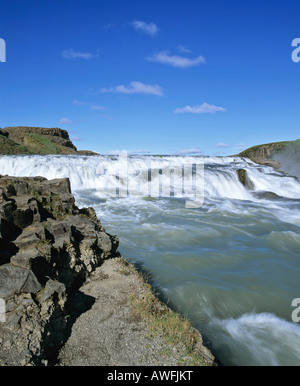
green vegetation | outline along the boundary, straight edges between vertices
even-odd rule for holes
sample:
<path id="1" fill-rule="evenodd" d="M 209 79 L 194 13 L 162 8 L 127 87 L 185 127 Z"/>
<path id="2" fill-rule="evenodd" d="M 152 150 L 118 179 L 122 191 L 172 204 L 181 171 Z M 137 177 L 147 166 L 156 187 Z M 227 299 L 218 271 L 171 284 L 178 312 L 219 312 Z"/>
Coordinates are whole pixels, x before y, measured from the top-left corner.
<path id="1" fill-rule="evenodd" d="M 239 156 L 246 157 L 248 156 L 246 155 L 250 155 L 259 151 L 262 149 L 267 148 L 271 148 L 278 151 L 293 143 L 295 141 L 284 141 L 282 142 L 275 142 L 267 144 L 259 145 L 254 146 L 245 150 L 239 154 Z"/>
<path id="2" fill-rule="evenodd" d="M 288 141 L 276 142 L 254 146 L 245 150 L 239 154 L 234 155 L 240 157 L 245 157 L 258 164 L 263 164 L 271 166 L 277 169 L 281 169 L 281 163 L 276 160 L 276 156 L 284 153 L 287 154 L 292 151 L 295 152 L 299 152 L 300 146 L 300 139 L 295 141 Z"/>
<path id="3" fill-rule="evenodd" d="M 170 346 L 170 350 L 166 350 L 165 355 L 173 355 L 172 347 L 176 347 L 180 352 L 179 365 L 190 366 L 206 366 L 205 354 L 202 353 L 199 348 L 202 344 L 201 336 L 196 329 L 192 327 L 189 321 L 179 314 L 171 310 L 158 299 L 153 292 L 152 287 L 146 281 L 145 277 L 135 269 L 132 265 L 122 258 L 119 258 L 121 271 L 123 275 L 136 274 L 142 283 L 143 291 L 138 293 L 133 293 L 130 298 L 130 302 L 134 319 L 143 320 L 148 324 L 148 331 L 150 339 L 156 336 L 162 337 Z"/>
<path id="4" fill-rule="evenodd" d="M 34 189 L 32 191 L 31 189 L 30 195 L 31 193 L 32 197 L 38 201 L 42 200 L 41 199 L 41 195 L 40 192 Z"/>
<path id="5" fill-rule="evenodd" d="M 197 348 L 197 343 L 201 343 L 198 332 L 194 329 L 192 327 L 189 321 L 177 313 L 167 308 L 163 309 L 158 304 L 159 301 L 149 289 L 148 294 L 142 298 L 135 295 L 131 295 L 131 304 L 135 314 L 135 317 L 147 321 L 149 325 L 149 337 L 150 339 L 156 336 L 160 336 L 164 338 L 166 342 L 172 347 L 178 346 L 182 352 L 179 365 L 190 366 L 205 366 L 206 364 L 202 354 Z M 172 355 L 172 350 L 170 350 L 170 355 Z"/>
<path id="6" fill-rule="evenodd" d="M 33 154 L 31 151 L 24 146 L 19 144 L 3 135 L 0 135 L 0 154 L 7 155 L 11 155 L 24 154 L 28 155 L 29 154 Z"/>
<path id="7" fill-rule="evenodd" d="M 15 127 L 6 127 L 0 130 L 0 154 L 9 155 L 35 155 L 60 154 L 67 155 L 71 154 L 86 155 L 93 155 L 97 153 L 81 150 L 79 152 L 70 139 L 68 132 L 59 128 L 50 128 L 22 126 L 17 126 Z"/>
<path id="8" fill-rule="evenodd" d="M 51 212 L 55 219 L 59 220 L 63 220 L 66 216 L 68 214 L 64 212 L 61 206 L 61 201 L 60 196 L 55 194 L 51 194 L 51 199 L 50 204 Z"/>
<path id="9" fill-rule="evenodd" d="M 56 146 L 49 140 L 46 137 L 39 134 L 33 133 L 27 133 L 25 136 L 24 141 L 27 146 L 30 146 L 31 150 L 37 153 L 38 154 L 59 154 L 59 152 Z"/>

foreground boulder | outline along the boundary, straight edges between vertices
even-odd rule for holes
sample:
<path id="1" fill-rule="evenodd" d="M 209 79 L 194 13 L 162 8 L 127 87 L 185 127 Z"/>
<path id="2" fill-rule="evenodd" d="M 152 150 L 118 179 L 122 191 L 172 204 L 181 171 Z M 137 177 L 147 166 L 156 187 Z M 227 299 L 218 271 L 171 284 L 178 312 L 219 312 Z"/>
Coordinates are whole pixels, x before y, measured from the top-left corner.
<path id="1" fill-rule="evenodd" d="M 49 181 L 42 177 L 18 177 L 0 176 L 0 291 L 1 305 L 5 304 L 5 316 L 2 308 L 0 318 L 0 365 L 40 365 L 50 363 L 65 340 L 68 329 L 68 305 L 73 293 L 77 291 L 88 276 L 108 258 L 117 256 L 118 241 L 117 237 L 107 234 L 101 225 L 93 208 L 79 209 L 75 204 L 68 179 L 57 179 Z"/>
<path id="2" fill-rule="evenodd" d="M 239 180 L 244 187 L 249 190 L 253 190 L 254 188 L 254 186 L 248 175 L 247 171 L 244 169 L 239 169 L 236 171 Z"/>

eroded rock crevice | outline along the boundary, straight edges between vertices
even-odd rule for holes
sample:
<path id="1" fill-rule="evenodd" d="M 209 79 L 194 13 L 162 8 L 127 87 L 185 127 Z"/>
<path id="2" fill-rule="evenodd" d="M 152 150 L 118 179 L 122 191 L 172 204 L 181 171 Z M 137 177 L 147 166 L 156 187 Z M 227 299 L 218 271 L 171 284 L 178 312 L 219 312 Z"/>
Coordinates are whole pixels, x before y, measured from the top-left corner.
<path id="1" fill-rule="evenodd" d="M 0 176 L 0 298 L 5 301 L 5 321 L 0 323 L 0 365 L 43 365 L 55 363 L 58 351 L 69 336 L 72 324 L 78 315 L 92 305 L 93 299 L 86 299 L 80 292 L 79 288 L 89 275 L 107 259 L 118 255 L 118 238 L 106 233 L 92 208 L 79 209 L 75 204 L 68 179 L 56 179 L 51 181 L 41 177 L 18 177 Z M 72 306 L 74 297 L 80 300 L 76 309 Z"/>

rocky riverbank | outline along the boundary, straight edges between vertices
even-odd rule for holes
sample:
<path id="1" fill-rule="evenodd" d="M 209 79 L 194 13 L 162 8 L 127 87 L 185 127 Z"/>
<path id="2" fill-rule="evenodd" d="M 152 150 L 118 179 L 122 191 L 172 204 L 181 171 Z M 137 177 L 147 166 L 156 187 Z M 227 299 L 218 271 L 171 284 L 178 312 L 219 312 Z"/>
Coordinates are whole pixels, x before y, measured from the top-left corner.
<path id="1" fill-rule="evenodd" d="M 68 318 L 69 299 L 94 269 L 100 265 L 106 258 L 115 257 L 119 239 L 106 233 L 97 219 L 94 210 L 90 208 L 80 210 L 75 205 L 68 178 L 49 181 L 42 177 L 28 178 L 20 178 L 1 176 L 0 182 L 1 251 L 0 258 L 0 297 L 5 300 L 6 308 L 5 323 L 0 323 L 0 365 L 32 364 L 39 365 L 53 360 L 66 337 L 66 331 L 71 328 Z"/>
<path id="2" fill-rule="evenodd" d="M 97 218 L 93 208 L 77 208 L 68 179 L 58 179 L 50 181 L 42 177 L 18 177 L 0 176 L 0 214 L 1 224 L 0 245 L 0 295 L 2 307 L 0 311 L 0 365 L 4 366 L 87 365 L 183 365 L 213 365 L 215 361 L 211 353 L 203 346 L 201 336 L 187 321 L 160 302 L 142 276 L 133 266 L 122 259 L 117 252 L 118 238 L 107 233 Z"/>
<path id="3" fill-rule="evenodd" d="M 90 308 L 79 316 L 73 326 L 70 337 L 60 352 L 58 365 L 63 366 L 204 366 L 210 366 L 215 364 L 214 358 L 207 348 L 203 346 L 201 334 L 190 325 L 188 321 L 170 309 L 155 296 L 143 277 L 133 266 L 121 258 L 108 259 L 96 270 L 81 288 L 79 298 L 75 300 L 78 306 L 80 301 L 90 303 Z"/>

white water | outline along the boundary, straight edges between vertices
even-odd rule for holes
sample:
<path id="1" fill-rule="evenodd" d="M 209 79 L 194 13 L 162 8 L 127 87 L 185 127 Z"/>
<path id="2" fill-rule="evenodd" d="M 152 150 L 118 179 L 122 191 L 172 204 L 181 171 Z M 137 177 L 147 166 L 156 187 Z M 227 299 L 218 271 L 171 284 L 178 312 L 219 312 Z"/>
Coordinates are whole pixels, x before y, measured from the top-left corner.
<path id="1" fill-rule="evenodd" d="M 208 345 L 225 365 L 300 365 L 300 325 L 292 322 L 292 299 L 300 297 L 299 273 L 300 269 L 300 183 L 292 177 L 285 176 L 269 167 L 262 167 L 240 158 L 212 157 L 162 157 L 140 156 L 124 158 L 96 156 L 0 156 L 0 174 L 19 176 L 43 176 L 50 179 L 66 177 L 70 178 L 72 190 L 79 206 L 94 206 L 101 221 L 109 233 L 118 234 L 121 254 L 151 274 L 164 299 L 191 319 L 195 326 L 201 330 Z M 204 203 L 200 208 L 188 209 L 185 204 L 193 196 L 195 181 L 202 188 L 203 177 L 201 163 L 205 165 L 204 184 Z M 253 191 L 248 191 L 239 181 L 235 170 L 245 168 L 254 187 Z M 282 198 L 258 198 L 258 192 L 273 192 Z M 182 179 L 182 171 L 186 165 L 196 165 L 193 175 L 186 173 Z M 171 170 L 169 195 L 164 185 L 166 173 Z M 149 181 L 149 168 L 153 181 Z M 154 198 L 149 196 L 155 190 Z M 181 187 L 184 181 L 184 193 Z"/>

